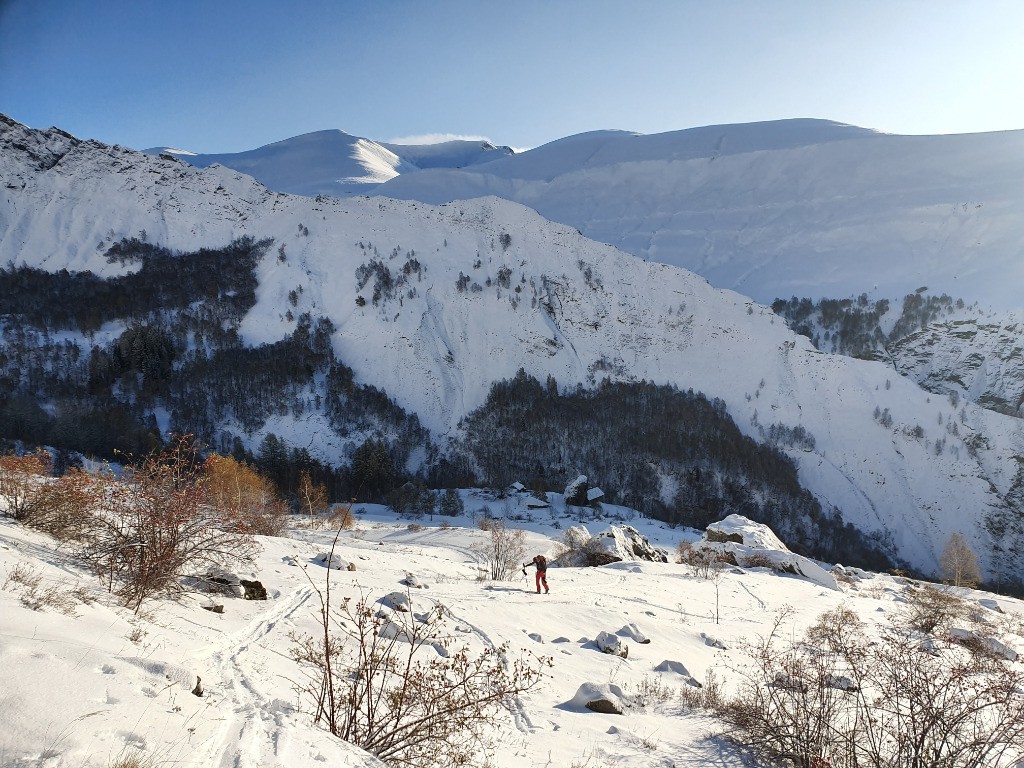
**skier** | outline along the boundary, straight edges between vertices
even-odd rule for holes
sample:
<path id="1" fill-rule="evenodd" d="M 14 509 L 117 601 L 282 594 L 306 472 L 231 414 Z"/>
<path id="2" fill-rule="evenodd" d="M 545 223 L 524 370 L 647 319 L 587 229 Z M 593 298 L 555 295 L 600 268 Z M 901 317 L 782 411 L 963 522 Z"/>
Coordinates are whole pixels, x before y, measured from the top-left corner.
<path id="1" fill-rule="evenodd" d="M 526 576 L 526 568 L 532 565 L 536 567 L 536 590 L 538 594 L 541 592 L 541 586 L 543 585 L 545 594 L 549 593 L 549 590 L 546 578 L 547 562 L 545 556 L 537 554 L 530 563 L 523 564 L 523 572 Z"/>

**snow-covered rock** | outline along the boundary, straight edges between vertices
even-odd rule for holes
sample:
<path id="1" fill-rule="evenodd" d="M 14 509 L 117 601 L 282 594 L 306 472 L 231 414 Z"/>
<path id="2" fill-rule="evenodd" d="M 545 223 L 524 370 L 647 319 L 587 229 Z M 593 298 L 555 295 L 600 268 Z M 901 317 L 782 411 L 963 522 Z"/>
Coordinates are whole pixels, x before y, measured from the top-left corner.
<path id="1" fill-rule="evenodd" d="M 767 525 L 757 523 L 739 514 L 731 514 L 722 520 L 708 525 L 706 529 L 706 538 L 708 542 L 719 543 L 735 542 L 753 549 L 787 551 L 789 550 Z"/>
<path id="2" fill-rule="evenodd" d="M 703 538 L 693 546 L 695 550 L 729 554 L 740 566 L 750 562 L 767 562 L 773 570 L 792 574 L 807 579 L 830 589 L 839 590 L 839 585 L 835 576 L 810 559 L 791 552 L 766 525 L 757 523 L 737 514 L 732 514 L 723 520 L 709 525 Z"/>
<path id="3" fill-rule="evenodd" d="M 586 475 L 579 475 L 576 479 L 570 482 L 566 487 L 563 494 L 566 504 L 579 506 L 587 503 L 588 479 Z"/>
<path id="4" fill-rule="evenodd" d="M 408 573 L 405 578 L 400 581 L 399 583 L 411 589 L 426 589 L 430 587 L 427 585 L 420 580 L 418 576 L 412 573 Z"/>
<path id="5" fill-rule="evenodd" d="M 399 612 L 407 612 L 411 610 L 412 604 L 410 596 L 407 592 L 394 591 L 382 597 L 378 602 L 384 607 Z"/>
<path id="6" fill-rule="evenodd" d="M 602 683 L 586 682 L 579 687 L 575 695 L 562 706 L 579 711 L 591 711 L 606 714 L 623 714 L 631 705 L 631 700 L 618 685 L 610 683 Z"/>
<path id="7" fill-rule="evenodd" d="M 595 639 L 594 643 L 601 652 L 606 654 L 624 657 L 628 657 L 628 646 L 625 645 L 620 638 L 613 634 L 602 630 Z"/>
<path id="8" fill-rule="evenodd" d="M 727 646 L 722 640 L 715 636 L 702 632 L 700 634 L 701 638 L 707 646 L 720 649 L 721 650 L 726 650 Z"/>
<path id="9" fill-rule="evenodd" d="M 948 635 L 953 641 L 978 648 L 991 655 L 1012 662 L 1017 660 L 1019 656 L 1017 652 L 1004 643 L 993 637 L 978 632 L 974 630 L 960 627 L 953 627 L 948 630 Z"/>
<path id="10" fill-rule="evenodd" d="M 989 598 L 981 598 L 977 600 L 978 604 L 987 609 L 1000 614 L 1004 612 L 997 600 Z"/>
<path id="11" fill-rule="evenodd" d="M 684 664 L 678 661 L 665 659 L 653 668 L 655 672 L 672 674 L 683 678 L 686 683 L 694 687 L 701 688 L 702 684 L 695 679 Z"/>
<path id="12" fill-rule="evenodd" d="M 627 525 L 613 525 L 595 536 L 593 546 L 613 557 L 619 561 L 635 561 L 668 562 L 668 557 L 665 551 L 651 544 L 649 540 L 634 527 Z"/>
<path id="13" fill-rule="evenodd" d="M 593 538 L 586 526 L 580 525 L 572 526 L 565 530 L 562 539 L 564 545 L 572 552 L 581 552 L 587 544 Z M 584 563 L 575 563 L 581 565 Z"/>
<path id="14" fill-rule="evenodd" d="M 348 570 L 350 563 L 346 560 L 337 552 L 332 553 L 325 551 L 317 554 L 313 559 L 313 561 L 325 567 L 338 570 Z"/>
<path id="15" fill-rule="evenodd" d="M 943 396 L 953 394 L 999 412 L 1019 417 L 1024 414 L 1024 321 L 1018 312 L 986 314 L 982 317 L 964 317 L 934 323 L 886 347 L 899 374 L 912 378 L 927 390 Z"/>
<path id="16" fill-rule="evenodd" d="M 554 564 L 563 567 L 596 567 L 624 561 L 638 561 L 667 562 L 668 557 L 665 551 L 652 545 L 649 540 L 633 527 L 626 525 L 613 525 L 599 534 L 591 535 L 585 526 L 579 525 L 570 527 L 563 536 L 563 543 L 567 550 L 553 560 Z"/>

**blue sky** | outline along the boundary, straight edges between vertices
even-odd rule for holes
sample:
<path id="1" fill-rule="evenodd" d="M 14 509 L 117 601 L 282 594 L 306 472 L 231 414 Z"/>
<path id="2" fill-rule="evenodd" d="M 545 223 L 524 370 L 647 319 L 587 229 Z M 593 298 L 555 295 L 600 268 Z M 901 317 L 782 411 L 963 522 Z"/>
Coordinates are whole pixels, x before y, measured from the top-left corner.
<path id="1" fill-rule="evenodd" d="M 35 128 L 56 125 L 79 136 L 139 148 L 166 144 L 201 152 L 239 151 L 310 131 L 334 127 L 379 140 L 444 133 L 485 137 L 523 148 L 587 130 L 617 128 L 652 133 L 709 124 L 801 117 L 827 118 L 897 133 L 953 133 L 1024 128 L 1021 80 L 1024 75 L 1024 3 L 1017 0 L 629 0 L 533 0 L 499 3 L 482 0 L 338 0 L 331 2 L 239 0 L 0 0 L 0 111 Z"/>

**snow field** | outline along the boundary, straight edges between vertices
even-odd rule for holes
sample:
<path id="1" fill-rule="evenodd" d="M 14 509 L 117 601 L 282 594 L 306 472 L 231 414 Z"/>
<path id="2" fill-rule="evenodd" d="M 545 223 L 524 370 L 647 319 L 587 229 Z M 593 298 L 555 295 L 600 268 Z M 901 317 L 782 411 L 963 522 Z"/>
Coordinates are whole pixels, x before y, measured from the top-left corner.
<path id="1" fill-rule="evenodd" d="M 292 633 L 316 633 L 318 603 L 314 587 L 323 588 L 328 571 L 312 560 L 331 546 L 334 532 L 293 529 L 289 538 L 266 538 L 254 571 L 238 575 L 260 579 L 270 594 L 267 602 L 212 595 L 190 595 L 178 602 L 151 600 L 136 617 L 113 602 L 99 581 L 82 571 L 42 536 L 0 518 L 0 705 L 6 717 L 0 736 L 0 764 L 13 767 L 102 768 L 135 751 L 159 764 L 245 768 L 338 765 L 347 768 L 370 768 L 376 761 L 311 724 L 310 705 L 292 690 L 302 675 L 288 656 Z M 712 718 L 684 710 L 674 699 L 617 715 L 594 714 L 569 703 L 584 683 L 618 686 L 629 697 L 653 682 L 679 689 L 688 683 L 678 671 L 654 671 L 665 661 L 681 664 L 699 682 L 710 670 L 730 689 L 743 665 L 742 642 L 766 633 L 781 609 L 792 610 L 784 625 L 786 636 L 797 636 L 823 612 L 842 604 L 854 609 L 870 627 L 899 608 L 901 585 L 890 576 L 877 576 L 834 590 L 762 569 L 728 569 L 719 582 L 701 580 L 677 563 L 624 562 L 597 569 L 549 568 L 550 595 L 534 594 L 532 574 L 506 582 L 481 581 L 474 550 L 485 536 L 468 517 L 410 523 L 398 520 L 380 506 L 357 507 L 357 527 L 340 535 L 335 552 L 357 570 L 331 570 L 333 595 L 376 600 L 398 589 L 410 573 L 425 587 L 409 590 L 414 612 L 437 600 L 450 609 L 452 636 L 478 650 L 503 643 L 553 658 L 549 676 L 513 709 L 494 718 L 495 768 L 522 768 L 535 765 L 693 766 L 743 764 Z M 74 618 L 49 608 L 34 612 L 20 603 L 21 587 L 8 578 L 19 565 L 37 570 L 47 584 L 82 587 L 96 602 L 76 605 Z M 560 534 L 547 515 L 520 524 L 528 531 L 524 562 L 537 552 L 554 554 Z M 666 549 L 697 534 L 633 518 L 629 523 Z M 601 631 L 616 635 L 628 648 L 628 658 L 601 654 L 592 642 Z M 1024 621 L 1024 606 L 1019 601 L 965 592 L 969 600 L 983 597 Z M 471 516 L 482 508 L 482 497 L 463 491 Z M 1024 652 L 1023 638 L 1011 635 L 1002 641 Z M 213 603 L 225 605 L 222 615 L 201 609 Z M 202 679 L 203 697 L 191 694 L 198 675 Z M 601 530 L 599 522 L 586 521 L 592 532 Z M 637 643 L 637 630 L 651 642 Z"/>

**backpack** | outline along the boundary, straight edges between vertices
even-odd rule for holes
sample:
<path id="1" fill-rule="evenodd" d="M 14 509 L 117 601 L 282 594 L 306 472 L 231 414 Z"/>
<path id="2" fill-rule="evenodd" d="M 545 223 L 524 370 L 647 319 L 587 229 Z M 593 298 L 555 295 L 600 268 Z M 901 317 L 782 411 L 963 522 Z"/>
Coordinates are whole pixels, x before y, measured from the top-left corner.
<path id="1" fill-rule="evenodd" d="M 547 564 L 546 559 L 543 555 L 539 555 L 535 557 L 534 561 L 536 564 L 538 571 L 544 572 L 546 569 Z"/>

